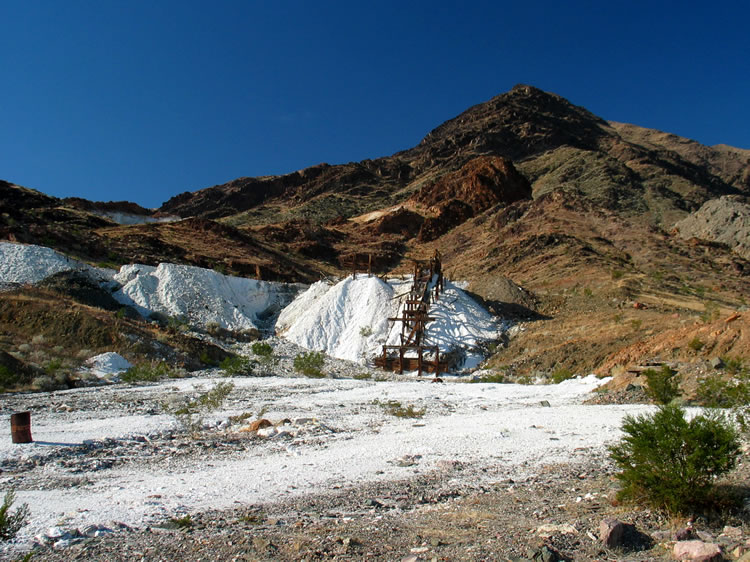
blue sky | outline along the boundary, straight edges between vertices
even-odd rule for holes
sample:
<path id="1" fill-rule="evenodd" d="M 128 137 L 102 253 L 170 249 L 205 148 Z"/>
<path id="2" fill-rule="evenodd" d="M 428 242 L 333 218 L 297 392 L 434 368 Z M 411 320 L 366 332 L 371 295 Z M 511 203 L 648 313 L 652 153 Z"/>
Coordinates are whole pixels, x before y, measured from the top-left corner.
<path id="1" fill-rule="evenodd" d="M 322 162 L 334 164 L 384 156 L 416 145 L 427 132 L 470 106 L 524 83 L 557 93 L 607 119 L 668 131 L 709 144 L 723 143 L 750 149 L 750 8 L 746 3 L 598 2 L 445 2 L 220 1 L 11 1 L 0 4 L 0 77 L 0 178 L 58 196 L 78 196 L 96 200 L 129 200 L 155 208 L 171 196 L 242 177 L 286 173 Z"/>

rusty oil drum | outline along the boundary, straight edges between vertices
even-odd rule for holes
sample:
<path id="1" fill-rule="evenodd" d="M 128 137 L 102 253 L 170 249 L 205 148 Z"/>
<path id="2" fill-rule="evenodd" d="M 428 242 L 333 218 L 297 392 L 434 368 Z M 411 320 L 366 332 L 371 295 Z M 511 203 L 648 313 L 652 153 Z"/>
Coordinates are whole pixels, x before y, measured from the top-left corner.
<path id="1" fill-rule="evenodd" d="M 29 411 L 11 414 L 11 434 L 13 443 L 29 443 L 33 441 L 31 433 L 31 415 Z"/>

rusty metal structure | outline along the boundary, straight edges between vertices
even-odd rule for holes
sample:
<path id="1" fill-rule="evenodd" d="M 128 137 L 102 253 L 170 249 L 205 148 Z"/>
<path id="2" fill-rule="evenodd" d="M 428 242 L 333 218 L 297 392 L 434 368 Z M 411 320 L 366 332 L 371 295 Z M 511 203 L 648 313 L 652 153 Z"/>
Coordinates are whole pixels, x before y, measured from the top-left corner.
<path id="1" fill-rule="evenodd" d="M 400 323 L 400 345 L 384 345 L 382 355 L 375 358 L 375 366 L 400 373 L 417 370 L 420 377 L 423 372 L 434 373 L 436 377 L 447 369 L 448 365 L 440 360 L 440 351 L 438 345 L 429 345 L 427 335 L 427 324 L 435 319 L 429 315 L 430 303 L 438 299 L 443 290 L 443 275 L 440 254 L 436 249 L 434 256 L 427 262 L 415 262 L 411 290 L 406 294 L 406 298 L 400 317 L 388 318 L 391 322 Z"/>

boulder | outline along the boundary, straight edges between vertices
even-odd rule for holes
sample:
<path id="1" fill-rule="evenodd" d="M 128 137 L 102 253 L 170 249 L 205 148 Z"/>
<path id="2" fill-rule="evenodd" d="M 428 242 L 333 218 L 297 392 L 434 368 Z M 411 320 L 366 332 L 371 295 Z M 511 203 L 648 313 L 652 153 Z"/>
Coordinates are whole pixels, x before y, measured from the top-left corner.
<path id="1" fill-rule="evenodd" d="M 673 554 L 676 559 L 695 562 L 715 562 L 723 560 L 721 549 L 717 544 L 704 542 L 700 540 L 690 540 L 686 541 L 679 541 L 674 545 Z"/>
<path id="2" fill-rule="evenodd" d="M 625 525 L 620 521 L 614 518 L 608 518 L 601 521 L 599 531 L 600 540 L 604 546 L 611 548 L 621 546 L 625 531 Z"/>

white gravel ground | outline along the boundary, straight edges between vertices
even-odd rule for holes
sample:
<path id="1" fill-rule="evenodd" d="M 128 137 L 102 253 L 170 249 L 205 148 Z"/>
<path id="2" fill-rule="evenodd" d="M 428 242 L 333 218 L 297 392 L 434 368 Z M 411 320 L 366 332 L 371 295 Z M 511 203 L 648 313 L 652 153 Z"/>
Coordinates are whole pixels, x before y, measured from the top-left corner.
<path id="1" fill-rule="evenodd" d="M 396 479 L 435 469 L 440 461 L 458 461 L 474 466 L 504 465 L 521 475 L 531 473 L 542 464 L 580 460 L 617 439 L 623 415 L 648 410 L 646 406 L 586 406 L 579 404 L 588 392 L 603 382 L 591 376 L 552 386 L 410 382 L 378 382 L 337 379 L 315 380 L 277 377 L 230 379 L 214 378 L 186 379 L 141 387 L 116 386 L 59 392 L 50 395 L 50 408 L 32 415 L 33 444 L 12 444 L 7 426 L 0 442 L 0 463 L 54 456 L 55 462 L 37 462 L 37 482 L 75 482 L 74 487 L 44 486 L 17 489 L 17 501 L 29 503 L 32 518 L 19 539 L 24 541 L 56 524 L 71 528 L 117 521 L 138 527 L 178 514 L 249 504 L 370 481 Z M 276 422 L 282 419 L 314 418 L 318 423 L 299 422 L 288 427 L 289 434 L 262 439 L 243 433 L 252 444 L 214 456 L 197 445 L 190 454 L 157 457 L 158 447 L 111 468 L 93 469 L 80 473 L 56 458 L 73 458 L 86 441 L 113 438 L 135 443 L 147 438 L 157 445 L 162 434 L 177 427 L 175 417 L 161 413 L 161 403 L 182 393 L 193 394 L 228 379 L 236 385 L 224 409 L 209 416 L 209 436 L 236 434 L 238 426 L 225 427 L 228 416 L 265 409 L 264 417 Z M 423 419 L 403 419 L 392 416 L 379 404 L 390 400 L 426 409 Z M 147 414 L 132 414 L 128 404 L 152 404 L 155 408 Z M 4 473 L 0 482 L 3 488 L 13 485 L 19 475 Z M 186 447 L 196 442 L 185 437 Z"/>

